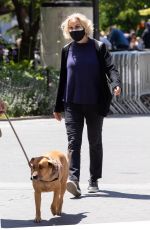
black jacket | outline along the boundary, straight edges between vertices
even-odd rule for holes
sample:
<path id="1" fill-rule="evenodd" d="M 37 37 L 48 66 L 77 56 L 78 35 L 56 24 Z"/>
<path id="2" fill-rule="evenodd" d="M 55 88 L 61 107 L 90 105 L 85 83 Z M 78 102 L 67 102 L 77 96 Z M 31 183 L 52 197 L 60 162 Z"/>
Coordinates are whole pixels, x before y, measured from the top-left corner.
<path id="1" fill-rule="evenodd" d="M 120 86 L 120 81 L 119 74 L 113 63 L 112 58 L 112 57 L 105 44 L 94 39 L 93 39 L 95 43 L 95 46 L 100 66 L 100 74 L 101 82 L 99 86 L 100 93 L 101 97 L 99 105 L 100 113 L 102 116 L 106 116 L 109 111 L 110 104 L 112 97 L 111 89 L 113 90 L 116 86 Z M 57 94 L 56 102 L 54 108 L 54 112 L 60 112 L 64 111 L 63 97 L 66 84 L 67 76 L 67 68 L 66 66 L 68 53 L 71 43 L 70 43 L 63 47 L 61 55 L 61 61 L 60 76 Z"/>

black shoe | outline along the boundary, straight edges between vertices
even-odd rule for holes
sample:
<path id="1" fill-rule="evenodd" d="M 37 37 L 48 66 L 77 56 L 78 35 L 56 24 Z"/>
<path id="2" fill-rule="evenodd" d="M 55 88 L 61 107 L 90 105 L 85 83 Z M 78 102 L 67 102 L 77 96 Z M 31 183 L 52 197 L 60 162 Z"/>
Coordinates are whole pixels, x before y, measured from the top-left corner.
<path id="1" fill-rule="evenodd" d="M 74 195 L 76 197 L 77 197 L 81 196 L 81 192 L 78 181 L 73 181 L 69 180 L 67 183 L 67 191 Z"/>
<path id="2" fill-rule="evenodd" d="M 91 179 L 89 180 L 88 193 L 94 193 L 99 192 L 98 183 L 97 179 L 96 181 L 94 181 Z"/>

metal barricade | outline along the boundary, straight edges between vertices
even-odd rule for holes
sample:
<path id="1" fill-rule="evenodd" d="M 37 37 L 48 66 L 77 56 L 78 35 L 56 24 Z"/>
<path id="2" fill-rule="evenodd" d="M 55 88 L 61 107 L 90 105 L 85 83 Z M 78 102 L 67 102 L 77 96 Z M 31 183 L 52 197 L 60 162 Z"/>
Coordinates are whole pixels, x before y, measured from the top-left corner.
<path id="1" fill-rule="evenodd" d="M 122 85 L 122 93 L 120 97 L 114 97 L 112 101 L 110 109 L 112 113 L 117 114 L 149 114 L 150 112 L 150 51 L 121 51 L 117 52 L 113 52 L 112 54 L 114 62 L 120 74 Z"/>

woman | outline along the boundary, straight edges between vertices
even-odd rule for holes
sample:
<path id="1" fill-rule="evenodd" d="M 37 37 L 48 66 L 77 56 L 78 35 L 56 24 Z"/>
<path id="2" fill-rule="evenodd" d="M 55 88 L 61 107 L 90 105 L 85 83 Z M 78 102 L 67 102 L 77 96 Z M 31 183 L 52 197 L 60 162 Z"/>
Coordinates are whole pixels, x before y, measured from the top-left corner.
<path id="1" fill-rule="evenodd" d="M 108 78 L 113 91 L 116 96 L 120 95 L 121 90 L 119 76 L 118 72 L 112 62 L 111 56 L 107 49 L 105 44 L 97 41 L 89 37 L 93 32 L 93 23 L 85 16 L 78 13 L 74 13 L 68 17 L 61 25 L 65 39 L 71 39 L 71 43 L 67 44 L 62 50 L 61 63 L 60 77 L 56 102 L 54 110 L 54 117 L 59 121 L 61 121 L 61 112 L 65 111 L 65 122 L 68 139 L 68 149 L 70 161 L 69 178 L 67 185 L 67 190 L 75 196 L 77 197 L 81 195 L 81 191 L 79 186 L 80 174 L 80 154 L 82 139 L 82 135 L 84 123 L 84 119 L 86 120 L 89 145 L 90 163 L 90 177 L 89 181 L 88 192 L 94 193 L 99 191 L 98 184 L 98 179 L 102 177 L 102 160 L 103 156 L 102 139 L 102 134 L 103 118 L 108 114 L 110 103 L 112 96 L 108 84 Z"/>

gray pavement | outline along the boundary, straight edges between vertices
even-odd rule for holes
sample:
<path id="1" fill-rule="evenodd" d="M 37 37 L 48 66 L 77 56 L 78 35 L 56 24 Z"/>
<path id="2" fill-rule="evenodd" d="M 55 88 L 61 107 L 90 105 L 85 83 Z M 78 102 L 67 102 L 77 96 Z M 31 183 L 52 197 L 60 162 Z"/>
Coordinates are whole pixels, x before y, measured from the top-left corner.
<path id="1" fill-rule="evenodd" d="M 103 136 L 104 159 L 103 162 L 103 177 L 99 182 L 100 192 L 96 194 L 88 194 L 87 190 L 89 175 L 89 166 L 88 145 L 86 133 L 86 125 L 83 134 L 81 174 L 81 182 L 82 195 L 80 199 L 75 199 L 67 191 L 64 198 L 63 213 L 61 217 L 53 217 L 49 209 L 50 203 L 52 199 L 52 193 L 45 193 L 42 197 L 42 217 L 43 221 L 39 224 L 33 223 L 34 215 L 34 202 L 33 191 L 30 179 L 30 172 L 26 160 L 10 126 L 7 121 L 0 121 L 0 126 L 4 135 L 0 140 L 0 149 L 1 153 L 0 168 L 0 210 L 1 228 L 21 228 L 26 227 L 29 229 L 33 227 L 40 227 L 46 229 L 50 226 L 57 230 L 60 226 L 62 230 L 72 225 L 73 230 L 77 225 L 77 229 L 87 229 L 87 225 L 95 229 L 99 229 L 101 223 L 101 229 L 106 229 L 105 227 L 115 223 L 115 229 L 120 229 L 119 223 L 123 223 L 126 226 L 136 223 L 136 229 L 144 224 L 150 228 L 150 143 L 149 139 L 150 121 L 150 116 L 111 116 L 104 119 Z M 28 120 L 12 121 L 13 124 L 29 157 L 39 156 L 51 150 L 57 149 L 67 153 L 67 140 L 65 130 L 64 120 L 58 122 L 53 119 L 37 119 L 33 120 Z"/>

